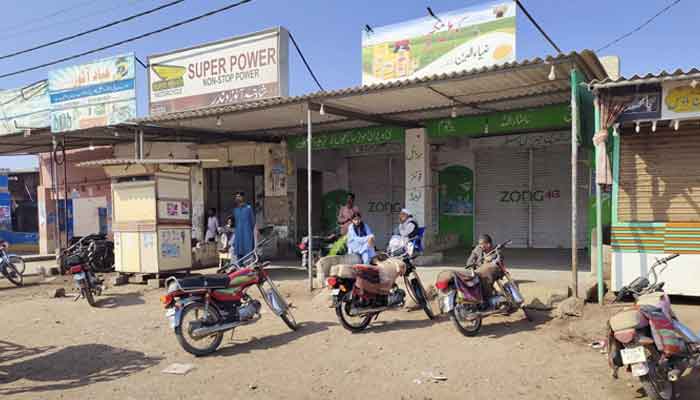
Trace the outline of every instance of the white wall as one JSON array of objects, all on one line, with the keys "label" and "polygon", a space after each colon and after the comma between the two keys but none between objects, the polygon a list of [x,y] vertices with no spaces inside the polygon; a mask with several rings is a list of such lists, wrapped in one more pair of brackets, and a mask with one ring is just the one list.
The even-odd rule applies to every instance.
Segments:
[{"label": "white wall", "polygon": [[98,208],[107,208],[107,202],[106,197],[87,197],[85,198],[77,198],[73,199],[73,210],[74,236],[85,236],[91,234],[99,233],[100,228],[99,223],[99,219]]}]

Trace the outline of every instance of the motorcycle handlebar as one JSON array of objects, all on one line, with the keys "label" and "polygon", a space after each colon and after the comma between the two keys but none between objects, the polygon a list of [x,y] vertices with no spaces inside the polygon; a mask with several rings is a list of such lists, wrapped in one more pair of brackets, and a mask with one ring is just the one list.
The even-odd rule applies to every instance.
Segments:
[{"label": "motorcycle handlebar", "polygon": [[676,258],[680,256],[680,254],[673,254],[663,259],[664,262],[666,262]]}]

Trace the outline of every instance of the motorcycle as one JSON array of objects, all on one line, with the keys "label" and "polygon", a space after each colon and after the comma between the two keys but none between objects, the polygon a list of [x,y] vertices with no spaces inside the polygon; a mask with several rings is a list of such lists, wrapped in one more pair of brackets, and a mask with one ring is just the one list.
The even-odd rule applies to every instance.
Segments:
[{"label": "motorcycle", "polygon": [[506,268],[500,256],[500,250],[506,247],[511,242],[510,240],[496,246],[493,250],[484,255],[485,259],[496,264],[500,269],[502,277],[495,282],[494,295],[489,298],[484,298],[479,277],[475,271],[478,266],[472,265],[467,266],[465,272],[444,271],[439,274],[435,285],[441,297],[440,303],[443,312],[449,315],[459,332],[466,336],[475,336],[481,329],[483,318],[493,315],[510,315],[522,309],[527,319],[531,320],[530,316],[522,306],[524,301],[517,284]]},{"label": "motorcycle", "polygon": [[95,297],[101,295],[103,290],[103,279],[97,276],[90,266],[87,264],[82,256],[78,254],[74,254],[66,257],[64,263],[70,273],[73,277],[74,283],[80,294],[75,299],[75,301],[79,300],[81,297],[86,299],[89,305],[93,307],[97,307]]},{"label": "motorcycle", "polygon": [[179,343],[184,350],[196,356],[203,356],[213,353],[220,346],[225,332],[234,330],[239,327],[256,323],[260,319],[261,303],[250,296],[247,292],[251,287],[256,286],[269,309],[276,315],[292,330],[297,330],[298,326],[286,301],[282,296],[266,270],[270,262],[260,262],[257,246],[251,253],[243,258],[252,260],[245,263],[245,268],[233,263],[224,273],[184,278],[169,277],[166,281],[167,293],[161,297],[161,301],[166,310],[166,315]]},{"label": "motorcycle", "polygon": [[80,256],[91,269],[96,272],[111,272],[114,268],[114,245],[112,241],[107,240],[106,236],[102,234],[92,234],[85,236],[72,238],[70,246],[61,252],[61,265],[63,272],[68,271],[69,267],[65,264],[65,259],[72,255]]},{"label": "motorcycle", "polygon": [[[618,369],[624,368],[639,379],[648,396],[655,400],[671,400],[677,398],[676,383],[686,370],[700,367],[700,333],[696,334],[680,321],[674,312],[668,295],[663,291],[664,283],[659,281],[658,274],[668,267],[668,261],[677,258],[679,254],[674,254],[655,261],[650,268],[646,276],[639,277],[619,291],[615,301],[619,301],[629,296],[635,297],[634,309],[623,310],[608,320],[608,362],[613,371],[613,378],[618,379]],[[648,278],[653,276],[653,281]]]},{"label": "motorcycle", "polygon": [[[330,250],[333,245],[340,237],[338,231],[324,236],[312,236],[313,240],[313,247],[312,252],[313,260],[317,261],[322,257],[328,255]],[[302,268],[308,268],[309,250],[309,240],[308,236],[304,236],[301,242],[297,245],[302,257]]]},{"label": "motorcycle", "polygon": [[[425,289],[411,260],[415,258],[409,248],[405,247],[391,254],[380,255],[378,258],[383,260],[380,267],[371,265],[337,266],[331,270],[331,276],[326,280],[331,292],[336,314],[343,327],[352,332],[360,332],[367,328],[373,319],[376,319],[381,312],[404,307],[406,292],[397,285],[395,280],[402,275],[409,294],[417,305],[421,307],[430,320],[435,318],[430,304],[427,299]],[[382,268],[388,268],[389,272],[394,274],[393,279],[381,282]]]},{"label": "motorcycle", "polygon": [[4,277],[18,287],[23,285],[23,276],[25,269],[25,263],[23,259],[16,255],[7,253],[9,246],[9,242],[5,241],[0,241],[0,271]]}]

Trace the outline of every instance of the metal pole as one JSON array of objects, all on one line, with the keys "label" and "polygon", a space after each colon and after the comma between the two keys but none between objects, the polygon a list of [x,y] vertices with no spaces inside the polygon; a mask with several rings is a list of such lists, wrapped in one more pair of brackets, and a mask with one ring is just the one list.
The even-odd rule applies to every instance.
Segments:
[{"label": "metal pole", "polygon": [[60,234],[60,230],[58,222],[59,199],[58,198],[58,185],[57,166],[55,161],[55,157],[57,146],[57,142],[55,136],[53,136],[52,139],[53,150],[50,154],[51,160],[51,167],[52,189],[53,194],[54,198],[55,216],[54,222],[55,240],[55,255],[58,261],[60,256],[61,242]]},{"label": "metal pole", "polygon": [[[578,178],[578,173],[577,169],[578,163],[578,121],[579,123],[578,113],[577,88],[572,86],[571,97],[571,119],[572,123],[571,128],[571,197],[571,247],[572,285],[573,296],[578,298],[578,278],[577,235],[577,214],[578,206],[577,202],[578,186],[577,182]],[[578,84],[576,77],[576,70],[572,70],[571,75],[571,81],[572,85]]]},{"label": "metal pole", "polygon": [[134,160],[138,160],[139,158],[139,131],[134,131]]},{"label": "metal pole", "polygon": [[312,271],[314,264],[313,256],[312,219],[312,118],[311,109],[307,109],[307,114],[307,221],[308,229],[307,227],[308,243],[308,268],[309,290],[313,290],[313,280]]},{"label": "metal pole", "polygon": [[142,160],[144,159],[144,142],[143,129],[139,130],[139,151],[140,149],[139,155],[139,159]]},{"label": "metal pole", "polygon": [[528,189],[530,197],[528,203],[528,249],[533,247],[533,203],[532,195],[534,187],[534,157],[533,150],[531,147],[528,151],[529,162],[528,167]]},{"label": "metal pole", "polygon": [[68,193],[67,170],[67,159],[65,149],[65,133],[62,139],[62,156],[63,160],[64,194],[64,202],[63,200],[64,208],[64,216],[63,216],[65,232],[66,241],[65,242],[67,248],[70,241],[68,226]]},{"label": "metal pole", "polygon": [[603,305],[603,251],[602,244],[603,246],[602,229],[602,185],[596,183],[596,249],[597,255],[596,259],[597,263],[598,296],[598,301],[600,305]]}]

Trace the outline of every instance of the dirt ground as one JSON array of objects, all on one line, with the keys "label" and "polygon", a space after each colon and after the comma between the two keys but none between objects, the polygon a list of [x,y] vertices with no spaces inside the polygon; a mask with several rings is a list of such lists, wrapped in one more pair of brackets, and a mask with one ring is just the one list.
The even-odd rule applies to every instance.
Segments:
[{"label": "dirt ground", "polygon": [[[470,339],[459,334],[447,318],[429,321],[421,311],[398,311],[385,313],[363,334],[350,334],[340,326],[333,311],[307,293],[302,271],[274,270],[272,275],[293,303],[295,316],[301,324],[300,330],[292,333],[280,320],[267,311],[259,323],[238,329],[232,342],[228,333],[219,351],[210,357],[196,358],[182,351],[167,323],[159,298],[163,290],[148,290],[146,286],[132,285],[110,288],[100,300],[101,308],[90,308],[83,298],[75,303],[71,297],[50,299],[47,290],[72,283],[66,277],[17,289],[0,279],[0,395],[4,399],[321,399],[336,397],[347,399],[586,399],[628,400],[645,397],[638,384],[622,371],[620,381],[612,380],[604,355],[589,346],[590,341],[602,338],[605,320],[615,309],[587,306],[584,318],[566,321],[552,320],[548,313],[537,313],[534,323],[524,320],[522,314],[487,319],[480,335]],[[681,399],[700,399],[700,381],[697,374],[682,378]],[[700,330],[698,304],[676,307],[694,330]],[[191,363],[196,368],[184,376],[161,373],[171,363]],[[435,376],[447,378],[436,382]]]}]

